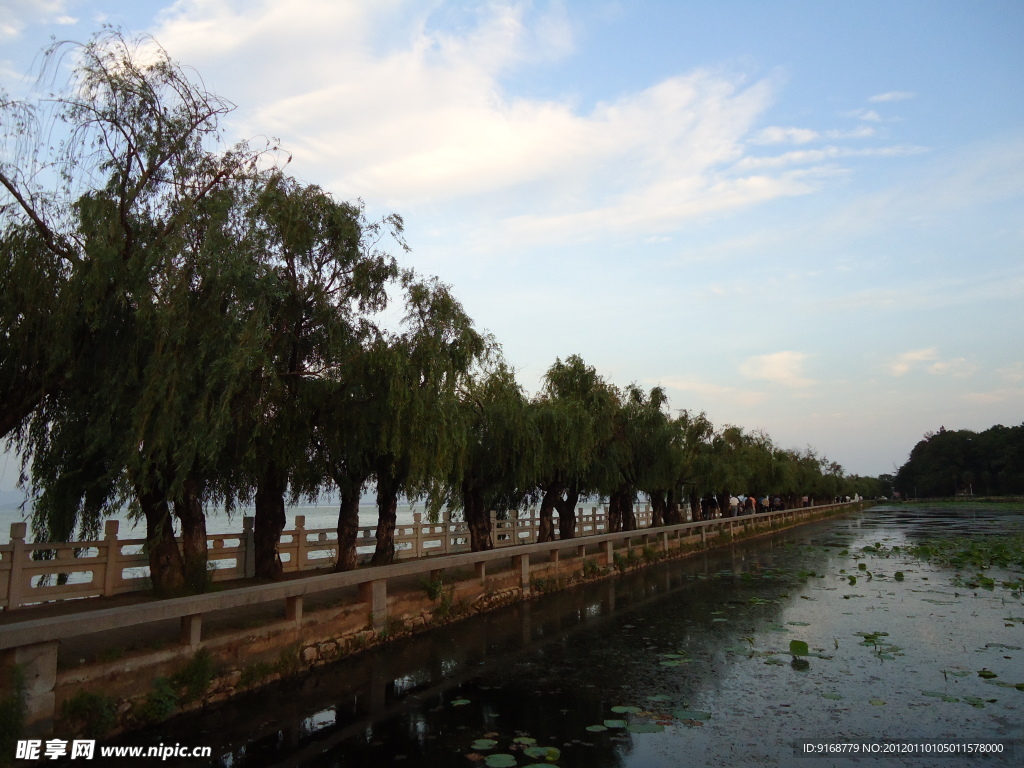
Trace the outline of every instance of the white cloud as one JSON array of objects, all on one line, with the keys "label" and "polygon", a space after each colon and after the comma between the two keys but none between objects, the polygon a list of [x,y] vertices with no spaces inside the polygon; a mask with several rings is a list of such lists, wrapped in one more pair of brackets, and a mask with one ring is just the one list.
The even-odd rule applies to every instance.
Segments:
[{"label": "white cloud", "polygon": [[765,380],[791,387],[804,387],[812,385],[815,381],[803,376],[803,361],[809,356],[804,353],[793,351],[783,351],[775,353],[751,357],[742,364],[739,369],[742,374],[748,378]]},{"label": "white cloud", "polygon": [[957,377],[966,377],[972,375],[977,371],[977,366],[973,364],[961,357],[943,361],[943,360],[938,361],[927,367],[928,373],[935,375],[947,375]]},{"label": "white cloud", "polygon": [[818,133],[797,127],[754,129],[774,100],[774,81],[747,82],[742,75],[703,70],[673,76],[636,91],[617,94],[593,106],[581,107],[572,97],[526,98],[511,95],[502,82],[518,68],[570,54],[573,49],[572,27],[561,10],[534,18],[529,4],[492,3],[438,29],[431,25],[434,6],[426,0],[392,0],[375,4],[297,0],[285,6],[265,0],[256,4],[229,0],[180,0],[165,16],[155,34],[173,56],[221,79],[211,85],[238,103],[260,105],[236,114],[233,128],[241,135],[270,134],[295,155],[294,172],[324,184],[341,197],[361,196],[375,204],[397,209],[459,201],[464,209],[490,201],[500,220],[487,223],[487,237],[509,248],[531,242],[577,240],[645,226],[653,235],[677,229],[689,218],[747,207],[778,198],[811,193],[836,172],[827,156],[804,155],[801,170],[786,169],[795,157],[744,164],[749,143],[807,143]]},{"label": "white cloud", "polygon": [[716,402],[734,404],[748,407],[758,405],[766,399],[766,393],[742,389],[727,385],[722,385],[697,379],[670,377],[666,379],[660,379],[656,382],[647,382],[686,392],[693,392],[707,397]]},{"label": "white cloud", "polygon": [[859,118],[858,119],[870,122],[882,122],[882,118],[877,111],[873,110],[859,109],[846,111],[843,116]]},{"label": "white cloud", "polygon": [[65,23],[63,19],[70,18],[63,13],[67,5],[66,0],[0,0],[0,40],[9,40],[19,36],[28,25],[51,20],[61,24]]},{"label": "white cloud", "polygon": [[938,350],[934,347],[906,352],[898,356],[890,365],[890,371],[893,376],[902,376],[911,370],[917,363],[924,362],[933,361],[938,359]]},{"label": "white cloud", "polygon": [[[913,369],[921,367],[930,374],[941,376],[966,377],[974,374],[977,370],[977,366],[962,357],[941,360],[937,347],[930,347],[903,353],[890,363],[890,373],[894,376],[899,377],[904,375]],[[918,364],[931,363],[924,366]]]},{"label": "white cloud", "polygon": [[985,392],[965,393],[964,398],[972,402],[987,404],[994,404],[1018,401],[1024,406],[1024,389],[1016,388],[1004,388]]},{"label": "white cloud", "polygon": [[1019,382],[1024,381],[1024,362],[1016,362],[1008,366],[997,371],[1003,379],[1012,382]]},{"label": "white cloud", "polygon": [[807,143],[817,140],[819,136],[818,132],[813,130],[791,127],[787,128],[776,126],[771,126],[763,129],[749,141],[754,144],[769,145],[786,143],[799,144]]},{"label": "white cloud", "polygon": [[869,98],[869,102],[891,102],[907,100],[913,98],[915,94],[911,92],[899,91],[893,91],[874,95]]},{"label": "white cloud", "polygon": [[841,158],[864,157],[882,157],[905,156],[928,152],[927,148],[916,146],[895,146],[864,149],[856,149],[832,146],[819,149],[807,150],[797,150],[770,157],[746,157],[736,164],[737,168],[745,169],[781,167],[786,165],[803,164],[819,164]]}]

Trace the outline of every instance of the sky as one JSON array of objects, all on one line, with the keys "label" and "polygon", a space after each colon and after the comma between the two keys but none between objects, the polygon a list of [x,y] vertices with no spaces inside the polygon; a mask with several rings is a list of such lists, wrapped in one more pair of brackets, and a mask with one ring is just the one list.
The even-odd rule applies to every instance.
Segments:
[{"label": "sky", "polygon": [[[154,38],[216,93],[238,106],[224,124],[228,140],[276,138],[293,157],[287,171],[344,199],[361,198],[372,216],[400,213],[412,251],[402,261],[449,284],[479,327],[495,335],[526,391],[536,392],[554,359],[579,354],[615,385],[665,386],[673,409],[704,410],[715,424],[765,430],[781,447],[814,447],[856,475],[894,472],[926,431],[1024,423],[1024,2],[754,0],[501,2],[459,3],[419,0],[181,0],[172,3],[114,0],[0,0],[0,87],[23,94],[50,38],[84,41],[105,23]],[[14,487],[18,459],[0,456],[0,491]]]}]

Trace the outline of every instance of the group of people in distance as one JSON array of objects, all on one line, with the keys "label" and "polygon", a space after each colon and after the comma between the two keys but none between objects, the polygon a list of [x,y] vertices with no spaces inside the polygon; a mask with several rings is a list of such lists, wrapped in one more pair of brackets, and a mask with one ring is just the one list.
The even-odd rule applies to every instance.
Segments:
[{"label": "group of people in distance", "polygon": [[[759,498],[752,495],[744,496],[734,496],[729,497],[729,505],[727,510],[722,510],[717,499],[713,496],[701,500],[699,509],[695,511],[694,520],[707,520],[724,517],[732,517],[751,514],[781,511],[786,510],[786,504],[780,496],[763,496]],[[799,505],[805,508],[811,506],[811,498],[805,494],[799,501]],[[837,497],[833,500],[837,503],[852,501],[850,496]]]},{"label": "group of people in distance", "polygon": [[[766,496],[758,498],[752,495],[744,496],[734,496],[730,496],[728,510],[722,510],[716,497],[709,497],[701,500],[695,519],[706,520],[723,517],[732,517],[749,514],[780,511],[786,508],[785,504],[779,496],[770,497]],[[809,506],[809,499],[805,496],[802,501],[804,506]]]}]

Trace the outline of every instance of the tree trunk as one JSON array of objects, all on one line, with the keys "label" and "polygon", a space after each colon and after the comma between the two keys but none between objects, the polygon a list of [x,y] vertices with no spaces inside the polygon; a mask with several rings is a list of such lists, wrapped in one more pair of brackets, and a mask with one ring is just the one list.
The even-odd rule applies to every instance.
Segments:
[{"label": "tree trunk", "polygon": [[270,462],[257,488],[255,500],[255,573],[258,578],[277,579],[283,574],[283,567],[278,551],[278,544],[286,523],[284,496],[287,484],[285,478],[280,474],[276,463]]},{"label": "tree trunk", "polygon": [[555,500],[555,505],[558,511],[560,528],[559,533],[559,540],[565,540],[575,538],[577,521],[576,516],[576,506],[578,502],[580,493],[578,483],[572,482],[565,491],[566,495],[564,499],[559,495]]},{"label": "tree trunk", "polygon": [[462,490],[465,517],[470,536],[471,550],[475,552],[490,550],[493,546],[490,516],[489,511],[484,508],[484,504],[479,490],[472,488],[470,482],[464,480]]},{"label": "tree trunk", "polygon": [[699,494],[695,490],[691,490],[689,494],[689,499],[692,521],[698,521],[702,520],[702,513]]},{"label": "tree trunk", "polygon": [[138,493],[138,500],[145,516],[147,525],[146,548],[148,553],[151,579],[156,595],[167,596],[181,593],[185,585],[183,561],[174,534],[170,511],[167,502],[156,494],[148,493]]},{"label": "tree trunk", "polygon": [[729,494],[727,493],[717,494],[716,500],[717,499],[719,511],[723,518],[729,516]]},{"label": "tree trunk", "polygon": [[337,561],[333,571],[337,572],[353,570],[357,567],[356,541],[358,536],[360,491],[341,490],[341,497],[338,521],[338,550]]},{"label": "tree trunk", "polygon": [[622,531],[631,531],[637,529],[637,522],[634,510],[633,494],[632,489],[624,489],[620,491],[621,497],[620,504],[620,508]]},{"label": "tree trunk", "polygon": [[683,522],[681,511],[676,497],[675,490],[669,490],[667,496],[667,503],[664,517],[666,525],[676,525]]},{"label": "tree trunk", "polygon": [[371,561],[371,565],[376,566],[394,563],[395,551],[394,535],[397,518],[397,507],[398,485],[393,476],[385,472],[377,472],[377,491],[378,523],[375,535],[376,539],[376,546]]},{"label": "tree trunk", "polygon": [[622,530],[622,518],[620,506],[620,498],[617,492],[613,492],[609,497],[607,520],[608,532],[613,533],[618,532]]},{"label": "tree trunk", "polygon": [[541,502],[538,536],[538,542],[549,542],[554,540],[552,517],[552,512],[555,507],[556,499],[560,498],[562,487],[559,483],[553,483],[547,489]]},{"label": "tree trunk", "polygon": [[665,525],[666,499],[666,495],[664,491],[655,491],[650,494],[650,498],[652,510],[651,527],[661,527]]},{"label": "tree trunk", "polygon": [[202,506],[202,495],[200,483],[192,478],[185,481],[181,495],[174,502],[174,512],[182,527],[181,535],[184,578],[188,590],[195,593],[205,592],[209,586],[212,577],[207,568],[208,559],[207,532],[205,516]]}]

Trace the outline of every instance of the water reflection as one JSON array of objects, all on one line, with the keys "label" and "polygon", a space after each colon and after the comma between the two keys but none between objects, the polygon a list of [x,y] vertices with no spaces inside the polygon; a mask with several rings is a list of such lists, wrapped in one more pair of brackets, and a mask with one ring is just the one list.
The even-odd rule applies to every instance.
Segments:
[{"label": "water reflection", "polygon": [[[187,716],[156,731],[124,737],[123,743],[211,744],[219,766],[472,766],[496,751],[509,751],[521,766],[534,762],[513,739],[527,737],[560,750],[559,766],[673,766],[681,764],[722,765],[789,762],[794,739],[1022,737],[1024,693],[977,678],[976,670],[993,669],[998,681],[1024,684],[1023,626],[1003,619],[1024,615],[1019,598],[1007,592],[958,593],[950,584],[952,573],[890,553],[892,547],[936,535],[1021,531],[1021,513],[891,508],[809,526],[510,607],[384,647],[198,715]],[[633,733],[614,727],[596,733],[588,728],[619,718],[663,731]],[[812,653],[804,670],[792,665],[788,650],[791,639],[806,641]],[[711,712],[707,721],[676,717],[682,710]],[[473,742],[484,737],[499,742],[493,750],[474,750]],[[863,554],[862,547],[883,542],[884,554]],[[615,706],[635,706],[644,713],[612,714]],[[874,645],[863,636],[878,632]]]}]

